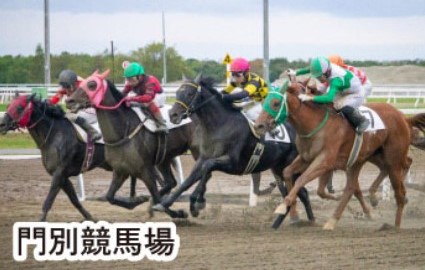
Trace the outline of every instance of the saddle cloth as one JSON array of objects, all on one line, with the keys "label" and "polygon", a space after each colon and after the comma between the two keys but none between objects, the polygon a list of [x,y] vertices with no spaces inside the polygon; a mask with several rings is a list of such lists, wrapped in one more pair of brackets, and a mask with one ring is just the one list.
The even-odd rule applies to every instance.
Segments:
[{"label": "saddle cloth", "polygon": [[[94,108],[87,108],[77,112],[78,117],[82,117],[83,118],[94,128],[100,133],[102,133],[101,132],[97,119],[96,113]],[[83,142],[87,143],[87,134],[85,130],[75,123],[71,121],[71,122],[79,137]],[[104,142],[103,138],[101,139],[96,141],[96,143],[103,144],[104,144]]]},{"label": "saddle cloth", "polygon": [[[172,123],[170,120],[168,111],[170,110],[172,106],[168,104],[166,104],[161,108],[160,108],[162,116],[166,122],[167,128],[170,130],[187,124],[191,122],[191,118],[187,118],[183,119],[181,123],[177,125]],[[144,114],[140,107],[132,107],[132,110],[138,115],[139,119],[143,122],[145,127],[150,131],[152,132],[156,132],[157,130],[157,126],[155,122],[155,121],[148,117]]]},{"label": "saddle cloth", "polygon": [[360,113],[370,121],[369,127],[367,128],[366,132],[379,130],[384,129],[386,129],[385,125],[380,117],[376,112],[369,108],[364,106],[360,106],[359,109]]}]

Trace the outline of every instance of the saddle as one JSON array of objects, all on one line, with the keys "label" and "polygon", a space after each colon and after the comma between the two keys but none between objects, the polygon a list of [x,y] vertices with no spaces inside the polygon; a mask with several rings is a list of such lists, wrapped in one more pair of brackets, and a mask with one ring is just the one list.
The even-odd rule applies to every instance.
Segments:
[{"label": "saddle", "polygon": [[[148,111],[140,108],[142,107],[138,106],[134,107],[132,105],[131,109],[136,113],[140,120],[149,131],[153,132],[157,132],[157,127],[156,123],[152,118],[152,116],[148,116],[149,112],[145,112]],[[170,120],[168,112],[171,108],[171,107],[172,106],[167,104],[160,108],[161,113],[163,117],[166,122],[168,130],[170,130],[187,124],[191,122],[190,118],[183,119],[181,123],[179,124],[173,124]]]}]

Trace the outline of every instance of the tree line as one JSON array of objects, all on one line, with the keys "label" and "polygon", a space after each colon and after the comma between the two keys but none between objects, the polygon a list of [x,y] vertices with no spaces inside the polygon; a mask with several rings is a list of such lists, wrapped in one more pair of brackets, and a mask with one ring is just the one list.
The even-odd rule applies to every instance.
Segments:
[{"label": "tree line", "polygon": [[[116,54],[112,57],[111,52],[107,49],[101,53],[95,55],[83,54],[72,54],[68,52],[63,52],[58,55],[51,55],[51,79],[52,83],[56,83],[60,72],[65,69],[72,69],[78,74],[84,77],[89,75],[97,69],[101,70],[111,69],[111,74],[109,78],[116,83],[120,83],[124,82],[123,75],[122,62],[126,60],[131,61],[136,61],[142,63],[145,68],[146,73],[154,75],[161,80],[163,76],[163,47],[162,43],[154,42],[129,53],[130,54]],[[14,56],[8,55],[0,56],[0,83],[44,83],[44,50],[40,44],[36,47],[34,55],[26,56]],[[218,82],[224,82],[226,74],[225,67],[221,62],[211,60],[185,59],[176,51],[174,47],[166,47],[167,81],[170,82],[181,80],[183,74],[188,77],[194,77],[197,73],[201,72],[212,77]],[[276,58],[270,60],[270,81],[272,82],[280,77],[283,71],[289,68],[300,68],[308,65],[308,60],[295,60],[291,61],[284,57]],[[414,65],[425,66],[425,60],[416,59],[414,60],[386,61],[374,61],[370,60],[362,61],[346,61],[348,64],[360,67],[374,66],[407,65]],[[252,70],[260,75],[263,74],[263,63],[262,59],[256,59],[251,61]]]}]

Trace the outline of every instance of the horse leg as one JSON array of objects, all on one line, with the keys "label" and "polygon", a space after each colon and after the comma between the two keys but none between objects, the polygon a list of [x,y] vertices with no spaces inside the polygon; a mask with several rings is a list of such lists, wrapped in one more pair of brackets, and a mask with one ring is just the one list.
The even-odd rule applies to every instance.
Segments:
[{"label": "horse leg", "polygon": [[325,189],[330,180],[331,181],[332,181],[333,175],[333,171],[330,171],[319,177],[319,183],[317,193],[318,196],[323,199],[334,200],[338,200],[337,197],[326,192]]},{"label": "horse leg", "polygon": [[[206,185],[203,185],[200,189],[198,193],[199,194],[195,204],[195,207],[199,210],[201,210],[205,208],[206,204],[205,194],[206,192]],[[210,173],[206,176],[209,180],[211,177],[211,173]]]},{"label": "horse leg", "polygon": [[289,193],[284,199],[283,203],[277,208],[275,212],[279,213],[283,213],[283,210],[293,204],[300,189],[308,183],[318,177],[328,172],[333,169],[330,164],[334,164],[334,158],[327,158],[323,153],[313,160],[313,162],[309,165],[305,162],[298,156],[284,171],[285,183],[292,182],[292,179],[286,178],[291,175],[290,173],[294,171],[296,172],[300,172],[307,166],[307,170],[304,171],[296,180],[294,185],[292,189],[290,189]]},{"label": "horse leg", "polygon": [[385,170],[381,169],[379,174],[372,184],[371,185],[369,189],[369,199],[372,206],[375,207],[378,205],[379,201],[378,197],[377,197],[376,193],[383,180],[388,176],[388,172]]},{"label": "horse leg", "polygon": [[332,217],[324,224],[323,229],[326,230],[334,230],[334,229],[350,199],[356,190],[358,190],[358,178],[361,168],[364,164],[355,164],[347,170],[346,174],[347,178],[346,185],[343,194],[335,211]]},{"label": "horse leg", "polygon": [[292,162],[291,164],[286,167],[283,171],[283,178],[287,186],[289,182],[288,192],[291,189],[295,181],[293,180],[295,174],[300,174],[302,173],[308,168],[309,164],[302,159],[300,155],[298,155]]},{"label": "horse leg", "polygon": [[169,208],[182,193],[188,189],[197,181],[201,178],[201,167],[204,160],[198,159],[195,164],[188,178],[178,187],[176,191],[171,193],[167,196],[163,197],[160,204],[157,204],[152,207],[153,210],[162,212]]},{"label": "horse leg", "polygon": [[53,175],[50,188],[47,196],[43,204],[41,218],[40,216],[40,221],[46,221],[48,211],[50,210],[57,195],[65,180],[65,179],[62,175],[62,171],[60,170],[56,170]]},{"label": "horse leg", "polygon": [[123,174],[119,174],[115,172],[113,172],[113,178],[107,192],[106,198],[110,204],[119,206],[128,209],[133,209],[137,206],[149,200],[149,198],[145,196],[141,196],[133,198],[119,198],[115,196],[116,192],[121,188],[123,184],[126,180],[128,176],[128,173],[127,175]]},{"label": "horse leg", "polygon": [[309,196],[307,189],[304,187],[302,187],[298,193],[297,195],[303,204],[305,208],[308,219],[310,222],[311,223],[315,223],[315,218],[313,213]]},{"label": "horse leg", "polygon": [[136,184],[137,178],[132,176],[130,178],[131,182],[130,180],[130,198],[134,199],[136,195]]},{"label": "horse leg", "polygon": [[217,158],[213,159],[206,160],[203,164],[201,168],[201,178],[200,182],[194,192],[192,193],[190,201],[190,208],[191,214],[195,217],[199,215],[199,209],[196,205],[195,201],[196,202],[202,192],[202,197],[206,190],[206,186],[207,182],[211,177],[211,172],[217,170],[224,171],[230,167],[230,158],[228,155],[224,155]]},{"label": "horse leg", "polygon": [[[160,203],[161,199],[161,197],[158,191],[157,184],[155,176],[155,168],[153,165],[151,168],[147,167],[143,168],[142,172],[141,173],[141,177],[149,191],[152,197],[152,201],[153,205],[156,205]],[[176,211],[174,211],[170,209],[164,209],[164,212],[168,214],[171,218],[186,218],[187,214],[182,210]],[[150,209],[150,214],[152,215],[151,211],[155,210],[152,206]]]},{"label": "horse leg", "polygon": [[372,217],[370,211],[370,210],[367,206],[364,199],[363,194],[360,187],[359,182],[360,181],[356,181],[355,184],[354,196],[356,197],[360,204],[362,208],[364,214],[368,219],[372,219]]},{"label": "horse leg", "polygon": [[[206,204],[206,201],[204,195],[206,191],[206,181],[204,182],[201,180],[192,194],[191,193],[190,200],[190,210],[191,214],[193,217],[197,217],[199,215],[199,211],[205,208]],[[211,173],[206,176],[209,179],[211,177]]]},{"label": "horse leg", "polygon": [[405,191],[404,178],[407,170],[404,169],[399,166],[397,167],[394,166],[390,168],[389,172],[389,176],[394,192],[394,196],[396,200],[397,206],[396,216],[395,221],[395,225],[397,229],[400,229],[402,215],[405,203],[406,203],[405,199],[406,189]]},{"label": "horse leg", "polygon": [[70,180],[66,178],[62,187],[63,191],[66,193],[71,202],[78,211],[82,214],[86,221],[87,220],[93,220],[93,218],[91,214],[82,206],[80,202],[73,186]]},{"label": "horse leg", "polygon": [[269,194],[273,191],[276,186],[276,184],[272,182],[269,187],[263,190],[260,190],[261,173],[253,173],[251,175],[253,183],[253,188],[254,188],[253,192],[258,196],[268,195]]},{"label": "horse leg", "polygon": [[[272,169],[273,174],[275,179],[278,184],[278,187],[282,196],[282,199],[286,197],[288,193],[288,189],[284,183],[282,174],[282,170],[279,171],[278,169]],[[296,203],[290,207],[289,211],[291,222],[296,222],[300,220],[298,212],[296,207]],[[283,222],[284,217],[280,216],[279,218],[278,216],[278,220],[282,220],[280,221]],[[279,226],[279,224],[275,222],[274,226]],[[293,177],[294,180],[297,177]]]},{"label": "horse leg", "polygon": [[171,169],[171,163],[166,161],[161,164],[157,165],[159,170],[160,171],[162,175],[164,180],[164,184],[160,190],[159,193],[161,197],[164,195],[169,193],[173,188],[177,186],[177,182]]}]

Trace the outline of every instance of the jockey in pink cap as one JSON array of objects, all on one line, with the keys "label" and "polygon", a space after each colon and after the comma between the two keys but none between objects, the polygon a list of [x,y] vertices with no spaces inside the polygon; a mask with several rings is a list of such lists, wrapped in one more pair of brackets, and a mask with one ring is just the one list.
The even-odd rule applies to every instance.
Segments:
[{"label": "jockey in pink cap", "polygon": [[[268,89],[267,84],[264,79],[252,72],[250,72],[250,64],[246,59],[242,58],[235,58],[232,62],[230,68],[232,79],[230,85],[226,87],[223,91],[223,100],[230,102],[237,100],[241,100],[248,97],[255,101],[260,102],[265,98],[268,93]],[[230,94],[236,87],[240,87],[242,90],[241,92],[234,94]]]}]

